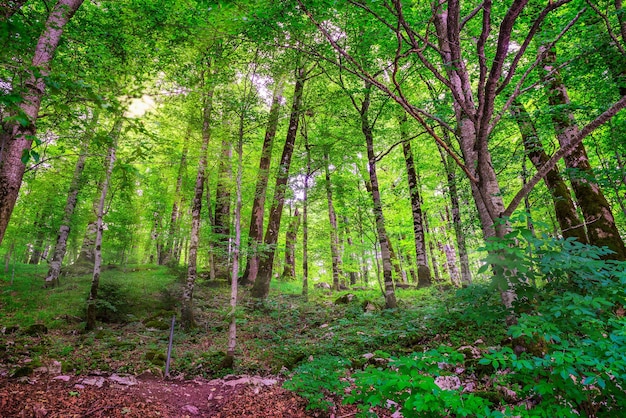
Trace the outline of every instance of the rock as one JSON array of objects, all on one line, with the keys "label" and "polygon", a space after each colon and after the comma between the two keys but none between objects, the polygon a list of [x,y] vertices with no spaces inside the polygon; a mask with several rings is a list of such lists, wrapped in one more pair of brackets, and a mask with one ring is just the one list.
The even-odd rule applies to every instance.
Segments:
[{"label": "rock", "polygon": [[362,304],[363,311],[366,312],[373,312],[377,310],[377,307],[370,301],[364,301]]},{"label": "rock", "polygon": [[445,390],[455,390],[459,389],[461,384],[460,379],[456,376],[439,376],[435,378],[435,383],[440,389]]},{"label": "rock", "polygon": [[335,300],[335,304],[347,304],[353,301],[355,297],[355,295],[350,293],[343,295]]},{"label": "rock", "polygon": [[53,378],[52,379],[52,380],[56,380],[66,382],[70,381],[71,377],[67,375],[60,375]]},{"label": "rock", "polygon": [[199,409],[196,407],[192,405],[186,405],[181,408],[183,412],[187,413],[191,415],[199,415],[200,413]]},{"label": "rock", "polygon": [[319,282],[321,283],[316,283],[314,286],[314,288],[325,289],[331,289],[331,285],[325,282]]},{"label": "rock", "polygon": [[87,377],[80,380],[80,381],[83,385],[94,386],[100,388],[104,385],[105,381],[105,378],[100,376],[96,376],[94,377]]},{"label": "rock", "polygon": [[135,385],[138,383],[136,378],[133,376],[120,376],[116,374],[114,374],[109,377],[109,380],[118,384],[123,385],[130,386]]},{"label": "rock", "polygon": [[48,330],[46,326],[43,324],[33,324],[24,330],[23,333],[24,335],[33,336],[37,336],[47,334]]},{"label": "rock", "polygon": [[367,354],[363,354],[363,357],[368,360],[369,360],[375,356],[373,353],[365,353]]}]

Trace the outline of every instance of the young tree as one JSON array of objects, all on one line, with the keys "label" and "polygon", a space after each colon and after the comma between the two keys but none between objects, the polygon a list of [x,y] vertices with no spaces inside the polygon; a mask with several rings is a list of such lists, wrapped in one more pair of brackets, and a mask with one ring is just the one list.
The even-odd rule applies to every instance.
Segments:
[{"label": "young tree", "polygon": [[110,135],[110,142],[105,163],[106,169],[105,178],[101,186],[100,194],[96,214],[96,233],[94,253],[95,257],[93,273],[89,296],[87,302],[86,325],[86,330],[89,331],[95,329],[96,321],[96,304],[101,273],[102,255],[102,238],[104,227],[105,204],[110,185],[111,178],[116,159],[117,144],[122,128],[123,120],[120,116],[116,121]]},{"label": "young tree", "polygon": [[96,128],[98,122],[99,112],[96,110],[93,115],[82,140],[78,158],[75,167],[68,193],[67,199],[55,246],[53,250],[53,255],[49,262],[49,269],[45,279],[45,287],[52,287],[57,285],[62,263],[66,253],[67,247],[67,242],[71,227],[71,220],[78,201],[78,196],[81,186],[81,179],[87,157],[90,141]]}]

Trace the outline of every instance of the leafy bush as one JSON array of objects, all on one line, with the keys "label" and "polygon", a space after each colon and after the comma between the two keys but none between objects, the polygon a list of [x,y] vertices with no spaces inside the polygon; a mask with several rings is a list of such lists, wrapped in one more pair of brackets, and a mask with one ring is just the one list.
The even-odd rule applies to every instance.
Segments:
[{"label": "leafy bush", "polygon": [[349,383],[345,377],[346,367],[350,367],[350,362],[342,358],[333,356],[320,356],[299,366],[292,378],[284,383],[284,387],[289,390],[295,391],[301,396],[309,401],[306,409],[318,409],[326,411],[332,405],[331,396],[343,394]]},{"label": "leafy bush", "polygon": [[489,364],[503,372],[497,375],[501,384],[516,388],[518,397],[532,399],[536,405],[531,416],[564,416],[626,416],[626,321],[624,307],[626,300],[626,263],[603,259],[611,254],[608,249],[585,245],[571,239],[561,240],[545,237],[538,239],[523,230],[516,230],[507,238],[521,240],[524,246],[500,246],[506,256],[496,261],[517,273],[515,285],[518,297],[515,308],[518,318],[517,324],[508,329],[515,347],[504,347],[485,356],[479,363]]},{"label": "leafy bush", "polygon": [[454,366],[459,363],[463,363],[464,356],[448,347],[440,346],[439,348],[398,358],[390,357],[388,366],[383,368],[371,366],[362,371],[356,372],[353,376],[356,387],[346,399],[346,403],[359,403],[364,411],[372,407],[387,407],[391,401],[397,405],[404,417],[442,417],[455,416],[500,417],[505,415],[489,408],[491,402],[472,393],[462,393],[462,388],[452,389],[442,389],[435,383],[437,377],[445,374],[446,365]]}]

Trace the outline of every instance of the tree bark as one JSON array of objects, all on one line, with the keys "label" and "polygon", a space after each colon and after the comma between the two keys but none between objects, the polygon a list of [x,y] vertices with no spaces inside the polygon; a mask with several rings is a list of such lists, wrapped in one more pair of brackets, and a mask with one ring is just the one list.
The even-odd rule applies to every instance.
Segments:
[{"label": "tree bark", "polygon": [[202,198],[204,189],[205,173],[207,165],[207,152],[211,134],[211,117],[213,101],[214,86],[211,84],[206,89],[203,111],[202,142],[192,204],[192,221],[189,241],[187,277],[182,297],[181,316],[181,325],[188,329],[196,327],[193,312],[193,293],[197,276],[197,253],[199,244],[200,224],[201,218]]},{"label": "tree bark", "polygon": [[339,244],[337,219],[333,203],[332,188],[329,165],[330,165],[328,150],[324,150],[324,157],[325,185],[327,199],[330,228],[330,247],[332,262],[333,289],[336,291],[340,291],[340,283],[342,275],[341,268],[341,258],[339,252]]},{"label": "tree bark", "polygon": [[274,91],[259,164],[259,168],[257,172],[257,180],[251,215],[249,234],[249,254],[246,269],[241,284],[250,284],[255,282],[258,272],[259,259],[258,252],[258,246],[263,240],[263,220],[264,210],[271,160],[272,149],[278,126],[284,83],[280,78],[276,84]]},{"label": "tree bark", "polygon": [[215,272],[216,278],[227,278],[229,271],[228,267],[229,263],[230,244],[231,202],[232,172],[231,164],[232,154],[232,146],[228,137],[224,137],[222,141],[220,162],[218,180],[215,195],[215,222],[213,230],[216,236],[218,252],[215,258]]},{"label": "tree bark", "polygon": [[418,286],[425,287],[431,285],[431,277],[430,268],[428,262],[423,222],[423,216],[421,206],[421,200],[418,185],[418,181],[410,141],[408,140],[407,121],[406,113],[402,112],[400,119],[400,126],[401,138],[403,141],[403,151],[404,155],[412,209],[414,240],[416,252],[416,260],[418,268]]},{"label": "tree bark", "polygon": [[282,278],[286,280],[292,280],[296,277],[295,262],[295,245],[297,241],[297,235],[300,223],[300,214],[297,208],[296,208],[293,216],[286,233],[284,267],[282,275]]},{"label": "tree bark", "polygon": [[[584,225],[579,218],[571,196],[570,192],[557,167],[555,167],[547,173],[544,180],[552,199],[556,218],[562,234],[564,238],[575,238],[582,243],[588,243]],[[521,102],[516,101],[511,108],[511,112],[515,118],[518,125],[526,152],[533,165],[538,169],[550,159],[543,147],[530,116]]]},{"label": "tree bark", "polygon": [[87,302],[86,325],[86,330],[89,331],[95,329],[96,321],[96,304],[100,278],[101,273],[102,255],[102,239],[104,227],[103,219],[105,214],[105,203],[116,158],[116,154],[117,144],[122,127],[123,120],[120,117],[115,123],[111,133],[111,144],[108,150],[107,158],[105,163],[107,168],[105,178],[101,188],[100,196],[97,207],[96,233],[94,254],[95,256],[93,273],[89,296]]},{"label": "tree bark", "polygon": [[378,238],[381,249],[381,254],[384,285],[385,306],[388,310],[397,308],[392,271],[393,270],[389,241],[386,230],[376,169],[376,157],[374,151],[372,128],[369,121],[369,113],[371,86],[370,82],[365,82],[365,95],[360,109],[359,110],[361,117],[361,129],[366,141],[368,160],[368,167],[369,179],[371,187],[371,194]]},{"label": "tree bark", "polygon": [[18,109],[19,114],[14,116],[21,116],[27,118],[27,123],[23,124],[16,120],[2,123],[2,133],[0,137],[0,245],[2,241],[20,189],[25,169],[25,165],[22,159],[30,149],[36,130],[36,124],[42,99],[45,93],[45,77],[50,73],[50,64],[60,40],[64,27],[81,5],[84,0],[59,0],[53,8],[46,22],[43,32],[39,38],[31,64],[32,69],[23,77],[29,80],[25,83],[25,91]]},{"label": "tree bark", "polygon": [[[566,167],[572,171],[570,178],[578,204],[582,211],[586,226],[589,243],[596,246],[605,246],[615,252],[607,257],[619,260],[626,260],[626,249],[615,223],[611,208],[602,191],[596,181],[584,146],[581,141],[564,159]],[[549,102],[555,109],[551,114],[557,137],[562,148],[567,147],[580,132],[572,112],[569,108],[570,102],[566,87],[563,82],[559,71],[555,68],[556,60],[556,54],[554,50],[548,50],[542,63],[543,68],[550,76],[547,87]]]},{"label": "tree bark", "polygon": [[[303,232],[302,267],[303,265],[302,294],[303,298],[308,302],[308,277],[309,273],[308,258],[308,196],[309,182],[312,175],[310,148],[306,128],[302,128],[305,143],[306,157],[306,172],[304,180],[303,201],[303,212],[302,216]],[[302,124],[306,127],[306,124]]]},{"label": "tree bark", "polygon": [[286,139],[277,173],[273,199],[264,240],[266,251],[260,255],[258,274],[253,286],[251,293],[253,297],[263,299],[268,297],[276,246],[280,225],[291,161],[298,129],[300,114],[305,78],[305,67],[299,67],[296,71],[296,81],[294,91],[293,101],[288,130]]},{"label": "tree bark", "polygon": [[63,216],[57,238],[52,257],[49,263],[49,269],[45,281],[45,287],[53,287],[58,285],[61,266],[67,250],[67,242],[71,228],[71,220],[78,201],[78,194],[82,186],[81,179],[84,169],[90,141],[97,125],[99,113],[96,111],[93,116],[87,132],[81,143],[81,147],[69,189]]},{"label": "tree bark", "polygon": [[236,196],[234,216],[234,223],[235,233],[233,245],[233,250],[231,276],[231,287],[230,304],[231,308],[227,350],[225,359],[223,365],[232,369],[235,354],[237,329],[236,324],[237,318],[236,313],[238,290],[239,262],[240,258],[241,238],[241,220],[242,198],[243,152],[243,114],[246,112],[242,112],[242,116],[237,144],[237,165],[236,188]]}]

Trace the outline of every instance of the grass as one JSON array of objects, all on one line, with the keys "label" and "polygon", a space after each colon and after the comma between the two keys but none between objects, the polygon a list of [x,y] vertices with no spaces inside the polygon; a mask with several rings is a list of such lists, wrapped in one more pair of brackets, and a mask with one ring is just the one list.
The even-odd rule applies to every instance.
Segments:
[{"label": "grass", "polygon": [[[346,304],[336,304],[336,299],[349,292],[334,292],[310,287],[308,303],[301,296],[301,282],[284,282],[276,280],[272,282],[270,297],[260,306],[242,288],[240,306],[237,313],[238,337],[236,358],[233,371],[219,368],[227,344],[229,285],[199,281],[195,291],[195,315],[199,327],[191,332],[176,328],[171,373],[193,376],[215,377],[230,373],[286,373],[308,359],[324,355],[341,356],[357,364],[364,361],[363,354],[380,350],[399,354],[422,349],[445,340],[456,345],[466,343],[462,335],[467,335],[462,304],[455,308],[456,315],[442,316],[443,300],[452,296],[435,288],[418,290],[398,289],[399,310],[382,310],[383,300],[378,289],[353,291],[357,298]],[[17,265],[13,282],[5,275],[0,278],[0,327],[19,326],[22,331],[34,323],[45,324],[51,332],[42,336],[27,336],[20,332],[8,335],[9,344],[0,345],[0,370],[9,373],[29,358],[44,363],[53,359],[61,361],[66,372],[84,373],[93,370],[138,373],[148,370],[162,374],[171,317],[177,310],[182,287],[181,273],[163,267],[151,265],[118,267],[110,266],[101,276],[102,318],[112,321],[100,323],[97,331],[84,333],[82,320],[91,279],[90,275],[62,278],[60,286],[53,289],[43,289],[44,266]],[[378,307],[372,313],[362,309],[367,301]],[[498,332],[494,332],[493,339],[502,338]]]}]

